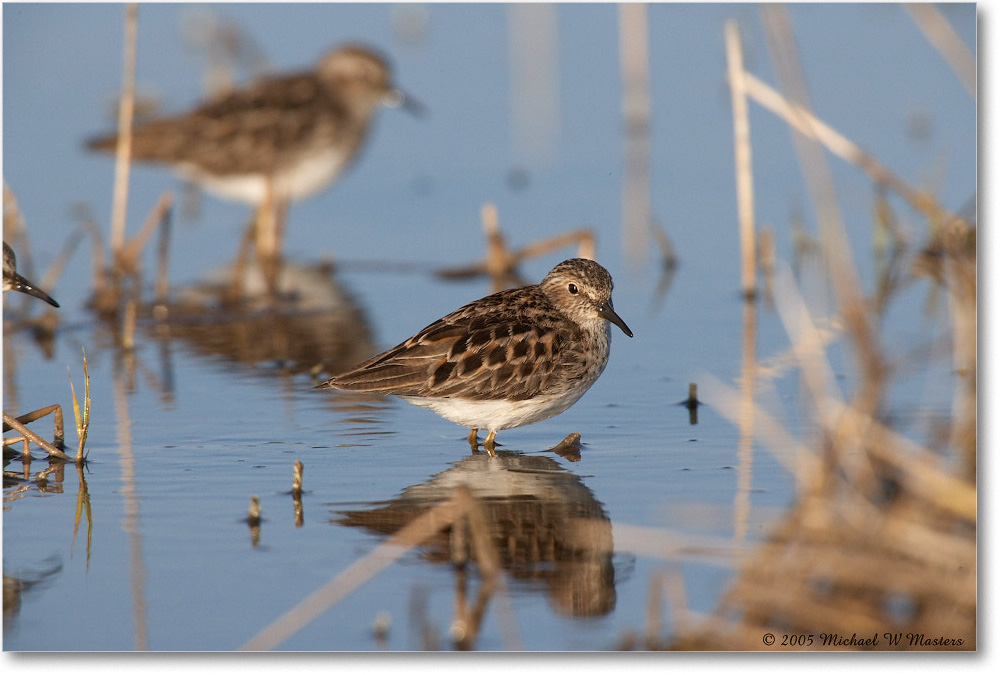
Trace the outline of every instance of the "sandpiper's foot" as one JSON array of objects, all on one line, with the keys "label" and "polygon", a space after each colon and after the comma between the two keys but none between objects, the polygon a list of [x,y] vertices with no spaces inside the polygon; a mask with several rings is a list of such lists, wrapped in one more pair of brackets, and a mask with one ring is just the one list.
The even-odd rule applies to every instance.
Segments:
[{"label": "sandpiper's foot", "polygon": [[496,431],[490,431],[483,443],[483,447],[488,453],[492,457],[496,457],[495,448],[496,443],[495,442]]},{"label": "sandpiper's foot", "polygon": [[478,429],[474,428],[471,429],[468,437],[468,441],[470,446],[474,452],[478,451],[479,444],[478,439]]}]

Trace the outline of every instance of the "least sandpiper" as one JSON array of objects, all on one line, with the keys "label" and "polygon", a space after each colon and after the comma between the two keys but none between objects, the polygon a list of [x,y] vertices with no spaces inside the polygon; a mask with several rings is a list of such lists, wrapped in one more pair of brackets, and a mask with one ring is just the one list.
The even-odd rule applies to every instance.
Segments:
[{"label": "least sandpiper", "polygon": [[23,292],[41,299],[55,307],[59,307],[58,303],[46,293],[40,289],[16,271],[16,257],[12,248],[5,242],[3,242],[3,293],[12,290]]},{"label": "least sandpiper", "polygon": [[456,423],[470,428],[469,443],[478,446],[478,429],[489,431],[483,445],[492,455],[497,431],[538,422],[568,410],[594,383],[607,365],[611,339],[609,321],[631,338],[632,333],[612,305],[612,278],[605,268],[592,260],[577,258],[564,261],[553,268],[539,284],[499,292],[473,302],[432,323],[401,344],[316,387],[398,395],[410,403],[427,408]]},{"label": "least sandpiper", "polygon": [[[291,202],[313,194],[334,181],[356,156],[365,141],[373,115],[379,106],[403,107],[417,113],[420,106],[394,87],[386,59],[367,48],[351,44],[328,52],[313,71],[264,79],[211,100],[186,114],[149,121],[133,129],[132,158],[169,165],[185,178],[222,197],[250,203],[257,207],[258,253],[266,256],[280,253],[284,213]],[[114,153],[118,136],[112,135],[88,141],[89,148]],[[272,250],[260,251],[263,236],[267,248]]]}]

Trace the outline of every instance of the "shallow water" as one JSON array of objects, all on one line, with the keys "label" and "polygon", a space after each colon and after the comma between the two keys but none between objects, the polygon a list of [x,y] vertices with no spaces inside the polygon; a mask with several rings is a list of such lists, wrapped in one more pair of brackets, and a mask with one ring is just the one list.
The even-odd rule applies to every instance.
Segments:
[{"label": "shallow water", "polygon": [[[314,304],[304,316],[205,320],[174,307],[165,325],[143,319],[134,354],[114,349],[111,330],[83,308],[90,289],[89,244],[80,248],[51,292],[63,306],[51,354],[5,321],[21,307],[21,298],[5,298],[3,409],[18,413],[59,402],[73,428],[67,369],[80,392],[83,346],[89,363],[93,403],[86,469],[68,466],[46,483],[4,477],[3,574],[24,584],[13,609],[4,608],[5,650],[231,650],[244,643],[462,483],[483,499],[503,564],[506,589],[490,594],[481,627],[467,646],[477,649],[583,650],[619,648],[628,634],[645,631],[652,580],[680,574],[687,609],[710,613],[735,570],[731,556],[706,551],[716,544],[731,552],[761,537],[795,497],[792,477],[759,445],[741,449],[739,431],[715,407],[701,406],[694,425],[684,405],[689,383],[738,382],[744,353],[744,307],[738,295],[738,246],[722,25],[730,17],[741,21],[750,69],[774,82],[758,15],[750,6],[651,6],[653,211],[676,245],[681,263],[666,287],[653,245],[645,261],[627,257],[622,242],[622,124],[615,7],[562,5],[555,10],[559,86],[557,141],[534,149],[511,120],[507,49],[515,10],[501,6],[428,6],[424,38],[406,42],[398,32],[400,17],[420,20],[422,8],[221,6],[218,14],[237,20],[279,69],[305,66],[330,45],[360,36],[391,54],[399,84],[429,108],[423,119],[383,110],[363,157],[335,188],[291,208],[287,249]],[[346,367],[491,290],[487,281],[444,282],[430,271],[472,262],[483,253],[480,207],[495,202],[512,247],[587,225],[597,234],[598,258],[615,276],[615,306],[636,337],[614,331],[611,362],[591,391],[568,412],[540,424],[501,433],[498,459],[471,453],[462,428],[400,401],[313,390],[312,363]],[[120,81],[121,7],[4,5],[4,175],[27,221],[37,271],[46,269],[75,226],[70,205],[86,201],[99,224],[109,221],[112,162],[83,152],[82,139],[111,126],[105,111]],[[914,184],[933,178],[943,205],[959,211],[975,189],[975,105],[900,7],[788,7],[818,114]],[[474,565],[464,571],[450,562],[449,542],[436,539],[414,548],[278,646],[289,651],[454,648],[450,630],[459,605],[474,609],[482,583]],[[781,259],[792,250],[788,224],[799,210],[816,231],[787,128],[757,108],[752,113],[758,222],[774,225]],[[167,110],[181,110],[200,98],[201,61],[182,50],[178,27],[188,8],[162,5],[140,8],[139,87],[155,88]],[[171,240],[171,279],[175,290],[192,285],[232,259],[248,209],[205,196],[198,220],[177,219]],[[872,189],[858,171],[831,160],[865,288],[877,275],[871,244]],[[920,419],[946,413],[951,406],[947,364],[935,364],[904,380],[893,393],[896,410]],[[899,293],[887,318],[886,338],[906,350],[928,338],[928,288],[918,284]],[[795,372],[786,370],[761,395],[790,429],[809,438]],[[136,167],[130,200],[130,231],[135,231],[161,192],[179,185],[166,171]],[[778,316],[761,302],[756,317],[756,355],[765,361],[789,346]],[[975,44],[975,6],[942,8],[967,44]],[[830,354],[842,388],[850,388],[853,364],[840,340]],[[575,248],[526,262],[520,271],[533,282]],[[572,431],[583,435],[578,458],[549,451]],[[675,557],[665,556],[653,530],[692,544]],[[294,461],[304,464],[304,492],[298,504],[290,492]],[[245,520],[251,495],[260,499],[263,520],[256,532]],[[669,636],[678,609],[675,596],[665,602],[662,635]],[[92,523],[73,524],[80,496],[88,496]],[[927,119],[930,136],[906,136],[907,124]],[[36,452],[29,476],[49,466]],[[334,270],[314,268],[326,258],[337,262]],[[16,459],[4,471],[23,472]]]}]

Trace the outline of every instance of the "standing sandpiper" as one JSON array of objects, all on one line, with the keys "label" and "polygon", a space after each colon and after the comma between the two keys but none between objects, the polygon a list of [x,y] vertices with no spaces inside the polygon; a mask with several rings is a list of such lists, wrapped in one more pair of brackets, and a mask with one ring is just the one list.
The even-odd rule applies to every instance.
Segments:
[{"label": "standing sandpiper", "polygon": [[489,430],[483,446],[493,455],[497,431],[538,422],[566,411],[592,386],[607,365],[610,349],[610,321],[631,338],[632,332],[614,310],[611,295],[614,282],[605,268],[592,260],[576,258],[557,264],[539,284],[502,291],[473,302],[434,322],[399,345],[316,387],[397,395],[413,404],[428,408],[451,421],[470,428],[469,444],[478,445],[477,430]]},{"label": "standing sandpiper", "polygon": [[5,242],[3,242],[3,293],[11,290],[20,291],[41,299],[55,307],[59,307],[58,303],[46,293],[38,288],[31,282],[16,272],[16,257],[12,248]]},{"label": "standing sandpiper", "polygon": [[[259,80],[242,89],[220,96],[183,115],[153,120],[133,129],[132,158],[170,165],[183,177],[224,198],[248,202],[257,207],[255,226],[257,255],[268,261],[281,253],[286,208],[293,201],[312,195],[335,180],[357,155],[364,142],[376,109],[383,105],[419,112],[420,106],[393,86],[387,61],[368,48],[350,44],[329,52],[313,71]],[[112,135],[88,141],[89,148],[114,153],[118,136]]]}]

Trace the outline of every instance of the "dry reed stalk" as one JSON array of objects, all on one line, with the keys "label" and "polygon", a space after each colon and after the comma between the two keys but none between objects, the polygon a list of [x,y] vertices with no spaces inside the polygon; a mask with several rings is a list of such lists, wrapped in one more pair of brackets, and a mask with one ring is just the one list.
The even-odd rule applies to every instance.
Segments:
[{"label": "dry reed stalk", "polygon": [[302,491],[303,477],[303,464],[300,460],[296,460],[293,465],[293,482],[292,495],[301,495]]},{"label": "dry reed stalk", "polygon": [[148,650],[149,637],[145,591],[146,575],[143,560],[142,534],[136,476],[136,461],[132,440],[132,426],[126,382],[126,375],[133,369],[128,365],[132,353],[121,354],[124,364],[116,363],[113,380],[113,398],[115,407],[119,461],[121,476],[122,517],[121,526],[129,539],[130,587],[132,595],[132,617],[134,629],[134,650],[139,651]]},{"label": "dry reed stalk", "polygon": [[[808,477],[816,474],[820,468],[820,461],[815,452],[790,434],[778,420],[757,403],[753,412],[755,417],[754,424],[756,437],[765,441],[765,447],[784,469],[796,477],[796,483],[800,491],[808,482]],[[704,378],[705,401],[717,409],[729,422],[738,427],[740,418],[738,414],[743,397],[738,390],[728,387],[714,377],[709,375]]]},{"label": "dry reed stalk", "polygon": [[513,285],[523,284],[517,273],[517,265],[525,259],[539,256],[574,243],[579,245],[578,256],[592,260],[596,259],[596,248],[594,234],[589,228],[583,228],[559,235],[513,250],[509,249],[499,225],[498,211],[493,203],[485,203],[481,210],[483,229],[487,239],[487,254],[481,262],[465,266],[439,269],[435,272],[440,278],[457,279],[479,276],[485,274],[491,277],[494,291]]},{"label": "dry reed stalk", "polygon": [[540,256],[572,244],[578,244],[578,257],[596,260],[596,244],[593,230],[586,228],[581,228],[561,235],[557,235],[542,241],[527,245],[515,251],[514,256],[519,261],[527,258]]},{"label": "dry reed stalk", "polygon": [[774,229],[770,227],[762,228],[758,240],[759,262],[763,279],[764,289],[765,303],[769,304],[773,304],[773,297],[774,275],[777,262],[777,253],[776,238]]},{"label": "dry reed stalk", "polygon": [[[860,391],[859,395],[872,410],[877,404],[877,392],[885,367],[875,348],[875,333],[869,320],[846,233],[844,229],[832,176],[821,147],[814,138],[803,134],[792,123],[793,137],[800,162],[820,224],[827,272],[831,277],[841,312],[864,362],[864,372],[869,375],[868,386]],[[793,37],[787,10],[781,5],[764,5],[762,10],[770,47],[780,78],[790,93],[789,98],[793,104],[792,114],[798,117],[810,110],[809,99]],[[809,118],[799,117],[799,126],[809,126]]]},{"label": "dry reed stalk", "polygon": [[668,565],[663,573],[662,584],[665,591],[668,604],[671,609],[671,622],[674,634],[685,634],[688,630],[688,626],[690,622],[690,611],[684,582],[683,571],[680,565],[675,562]]},{"label": "dry reed stalk", "polygon": [[293,467],[293,485],[291,493],[293,498],[293,503],[294,523],[297,528],[301,528],[304,523],[304,511],[302,503],[303,463],[299,460],[295,460]]},{"label": "dry reed stalk", "polygon": [[933,196],[911,187],[906,181],[885,167],[869,154],[807,110],[788,101],[778,92],[748,71],[745,75],[746,92],[748,96],[795,128],[799,132],[820,142],[833,154],[863,170],[875,184],[888,187],[906,200],[914,209],[923,214],[933,223],[965,223],[962,218],[942,207]]},{"label": "dry reed stalk", "polygon": [[108,289],[108,278],[103,236],[100,227],[88,213],[83,213],[78,228],[91,235],[92,285],[94,301],[99,314],[106,315],[110,314],[115,307]]},{"label": "dry reed stalk", "polygon": [[619,6],[619,37],[621,69],[623,84],[623,113],[625,125],[625,160],[622,223],[624,230],[624,247],[627,257],[634,264],[644,261],[648,252],[648,242],[651,225],[650,129],[651,109],[647,12],[645,3],[624,3]]},{"label": "dry reed stalk", "polygon": [[169,245],[172,221],[170,209],[165,209],[159,230],[160,234],[157,255],[157,272],[155,284],[155,306],[154,315],[156,319],[161,320],[166,319],[166,303],[169,292],[168,266],[169,260]]},{"label": "dry reed stalk", "polygon": [[[869,398],[856,396],[846,404],[835,389],[815,322],[785,273],[777,278],[776,306],[791,339],[807,384],[812,417],[818,422],[824,452],[798,451],[809,460],[799,474],[797,504],[745,564],[712,618],[699,622],[697,629],[678,636],[669,646],[678,649],[774,650],[839,648],[837,644],[771,645],[760,642],[763,634],[855,634],[882,637],[879,649],[914,648],[906,643],[886,643],[886,625],[904,633],[943,635],[960,641],[944,647],[975,650],[977,497],[974,474],[964,477],[962,468],[888,427],[871,411]],[[755,424],[768,450],[781,461],[799,443],[757,407]],[[730,389],[720,394],[709,377],[708,398],[736,423],[740,394]],[[860,388],[875,387],[878,400],[885,382],[862,373]],[[893,609],[892,598],[898,598],[901,609]],[[958,295],[975,295],[968,287]]]},{"label": "dry reed stalk", "polygon": [[741,285],[744,296],[749,299],[754,297],[756,284],[756,239],[755,234],[752,159],[747,100],[747,74],[744,69],[741,43],[737,24],[730,19],[725,27],[728,78],[731,94],[734,136],[734,156],[736,180],[738,217],[742,260]]},{"label": "dry reed stalk", "polygon": [[135,296],[135,290],[133,289],[128,298],[125,304],[122,320],[122,329],[120,333],[119,345],[126,351],[130,351],[134,350],[135,344],[135,332],[138,309],[138,300]]},{"label": "dry reed stalk", "polygon": [[739,435],[737,450],[737,488],[734,495],[733,514],[733,530],[734,546],[741,546],[746,540],[750,509],[750,492],[752,485],[753,447],[755,420],[754,412],[757,375],[756,346],[756,314],[757,304],[753,302],[744,302],[743,343],[740,380]]},{"label": "dry reed stalk", "polygon": [[49,266],[45,273],[40,280],[39,287],[47,292],[53,287],[64,271],[67,264],[72,254],[80,243],[85,233],[81,228],[77,227],[67,240],[63,247]]},{"label": "dry reed stalk", "polygon": [[121,98],[119,104],[118,128],[113,199],[112,226],[110,242],[111,248],[116,264],[124,250],[125,240],[125,230],[131,158],[132,126],[135,104],[135,83],[138,3],[129,3],[125,8],[123,62],[123,82]]},{"label": "dry reed stalk", "polygon": [[[828,273],[834,276],[843,275],[848,282],[841,282],[845,288],[855,286],[856,270],[845,236],[833,178],[821,146],[813,139],[796,130],[796,126],[790,126],[799,161],[819,223],[824,245],[823,252],[828,258],[827,263]],[[760,8],[771,54],[780,80],[789,100],[796,105],[793,111],[810,110],[811,106],[794,39],[787,9],[783,5],[767,4]]]},{"label": "dry reed stalk", "polygon": [[118,256],[118,263],[120,271],[124,273],[135,273],[138,269],[138,262],[142,251],[154,233],[162,227],[168,227],[173,200],[173,195],[171,191],[165,191],[161,195],[141,227],[139,232],[124,245]]},{"label": "dry reed stalk", "polygon": [[[28,424],[48,415],[53,414],[54,422],[53,441],[53,445],[60,448],[64,447],[64,424],[62,408],[59,404],[54,404],[17,416],[15,419],[22,424]],[[4,431],[8,430],[5,424]]]},{"label": "dry reed stalk", "polygon": [[942,14],[932,3],[908,3],[903,6],[928,40],[942,56],[955,73],[974,101],[977,99],[977,66],[975,57]]},{"label": "dry reed stalk", "polygon": [[663,572],[658,571],[651,574],[649,585],[649,591],[647,597],[646,620],[645,637],[647,646],[654,644],[661,634],[662,618]]}]

